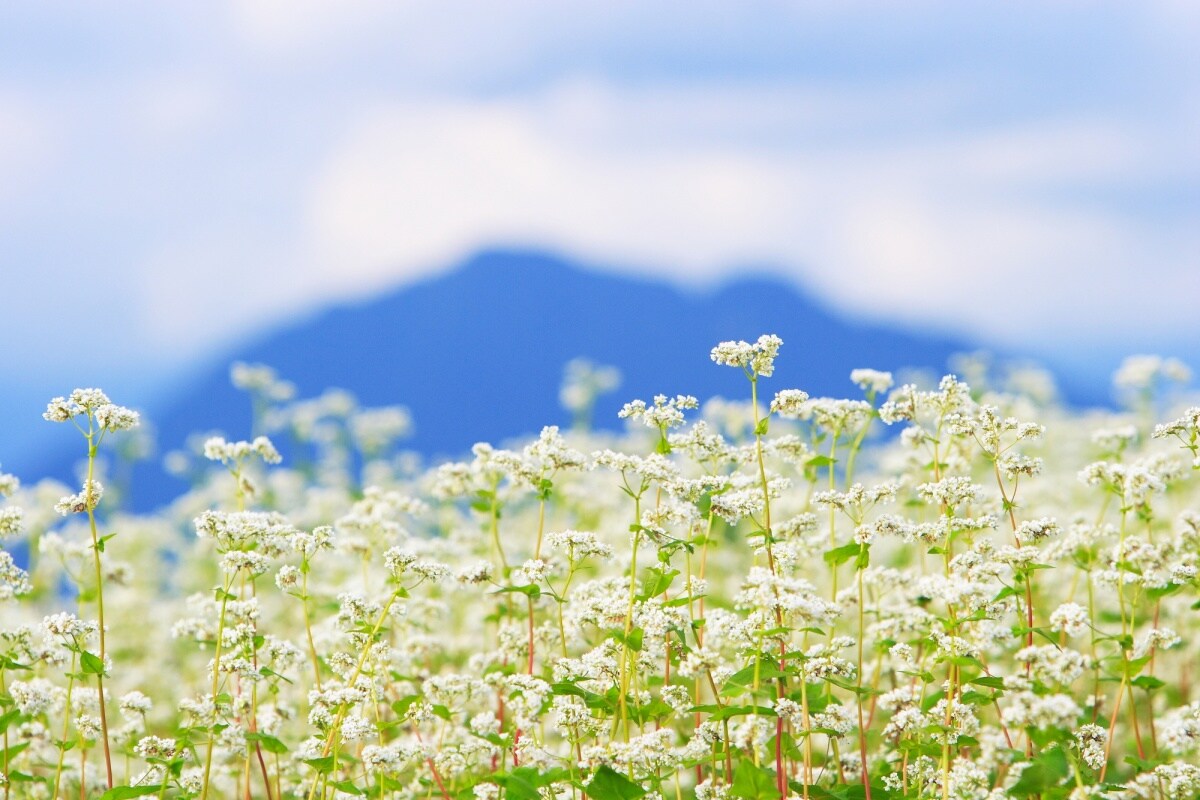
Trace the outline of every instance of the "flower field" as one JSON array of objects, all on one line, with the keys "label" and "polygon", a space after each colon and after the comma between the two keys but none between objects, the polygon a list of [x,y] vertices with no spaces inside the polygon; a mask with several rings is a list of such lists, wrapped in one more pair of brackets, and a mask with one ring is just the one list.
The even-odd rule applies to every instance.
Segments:
[{"label": "flower field", "polygon": [[[1037,372],[996,380],[975,368],[919,388],[872,369],[854,370],[844,400],[773,385],[776,359],[790,356],[776,336],[714,346],[711,367],[744,373],[744,396],[703,402],[685,394],[628,401],[623,434],[552,428],[506,447],[478,444],[464,460],[427,465],[395,448],[410,421],[401,409],[359,409],[342,394],[301,401],[269,368],[238,365],[232,375],[257,412],[245,442],[212,437],[168,459],[193,488],[153,516],[122,512],[117,455],[136,449],[140,418],[93,388],[50,401],[44,417],[77,445],[87,471],[78,487],[0,479],[0,715],[3,798],[364,798],[430,800],[666,800],[1106,798],[1200,798],[1200,490],[1200,407],[1172,406],[1171,386],[1188,378],[1178,361],[1137,356],[1116,375],[1123,411],[1063,408]],[[583,420],[614,375],[575,364],[562,398]]]}]

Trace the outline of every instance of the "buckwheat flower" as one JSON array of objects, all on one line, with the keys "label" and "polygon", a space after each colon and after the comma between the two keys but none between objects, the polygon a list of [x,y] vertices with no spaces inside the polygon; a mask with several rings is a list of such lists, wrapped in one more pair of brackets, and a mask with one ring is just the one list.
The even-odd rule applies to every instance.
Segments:
[{"label": "buckwheat flower", "polygon": [[769,334],[760,336],[754,344],[743,341],[723,341],[713,348],[710,354],[711,360],[720,365],[740,367],[753,376],[769,377],[773,374],[774,360],[783,342],[778,336]]},{"label": "buckwheat flower", "polygon": [[822,491],[813,495],[812,502],[817,505],[831,506],[848,514],[853,519],[861,519],[866,510],[877,504],[893,501],[899,488],[895,483],[887,483],[867,488],[860,483],[856,483],[845,492],[831,491]]},{"label": "buckwheat flower", "polygon": [[1177,358],[1164,358],[1153,355],[1134,355],[1126,358],[1114,373],[1113,382],[1116,387],[1124,389],[1141,390],[1152,388],[1156,382],[1167,380],[1184,383],[1191,379],[1191,370]]},{"label": "buckwheat flower", "polygon": [[175,741],[156,736],[147,736],[140,739],[135,746],[135,753],[142,758],[170,759],[175,756]]},{"label": "buckwheat flower", "polygon": [[915,656],[913,648],[909,644],[903,643],[898,643],[893,645],[889,649],[889,653],[895,663],[899,668],[908,669],[915,665]]},{"label": "buckwheat flower", "polygon": [[581,469],[587,463],[583,454],[569,446],[557,426],[544,426],[537,439],[523,449],[524,468],[540,473],[543,469],[551,471]]},{"label": "buckwheat flower", "polygon": [[973,736],[979,732],[980,722],[975,713],[975,707],[955,700],[948,701],[943,698],[936,703],[928,713],[930,724],[938,730],[931,736],[933,741],[942,744],[955,744],[960,736]]},{"label": "buckwheat flower", "polygon": [[873,536],[888,537],[896,537],[908,542],[916,541],[917,537],[916,525],[909,521],[896,515],[882,514],[871,525],[874,529]]},{"label": "buckwheat flower", "polygon": [[1033,684],[1022,675],[1011,675],[1004,678],[1005,690],[1003,713],[1006,723],[1011,727],[1034,727],[1044,730],[1052,728],[1070,728],[1075,725],[1082,712],[1079,706],[1069,694],[1053,693],[1042,695],[1035,694],[1029,687]]},{"label": "buckwheat flower", "polygon": [[445,580],[450,577],[452,573],[450,567],[444,564],[427,560],[421,560],[410,564],[409,569],[411,572],[424,580],[432,582],[439,582]]},{"label": "buckwheat flower", "polygon": [[83,639],[96,632],[97,628],[96,623],[79,620],[73,613],[62,612],[44,617],[42,624],[47,634],[65,639]]},{"label": "buckwheat flower", "polygon": [[203,455],[210,460],[220,462],[228,466],[236,465],[252,455],[260,457],[267,464],[278,464],[282,459],[276,448],[266,436],[258,436],[251,442],[246,441],[228,442],[222,437],[211,437],[205,441],[203,448]]},{"label": "buckwheat flower", "polygon": [[678,395],[673,398],[657,394],[653,399],[653,406],[648,406],[643,400],[635,400],[625,404],[618,414],[618,418],[636,420],[648,427],[664,430],[680,426],[685,422],[684,411],[698,408],[699,404],[695,397],[688,395]]},{"label": "buckwheat flower", "polygon": [[275,581],[278,588],[289,592],[297,588],[301,585],[302,573],[296,566],[286,565],[280,568],[276,575]]},{"label": "buckwheat flower", "polygon": [[11,497],[20,487],[20,481],[16,476],[5,473],[0,473],[0,498]]},{"label": "buckwheat flower", "polygon": [[892,373],[870,369],[853,369],[850,375],[850,380],[861,389],[871,394],[877,394],[885,392],[893,386],[894,382]]},{"label": "buckwheat flower", "polygon": [[81,492],[61,498],[54,506],[55,511],[64,516],[76,513],[84,513],[97,507],[103,495],[103,487],[97,480],[91,480],[86,482]]},{"label": "buckwheat flower", "polygon": [[28,681],[19,681],[11,683],[8,688],[9,694],[16,706],[22,714],[29,716],[36,716],[46,712],[57,706],[61,700],[60,690],[44,678],[34,678]]},{"label": "buckwheat flower", "polygon": [[774,526],[773,531],[777,538],[786,539],[800,537],[817,529],[819,522],[816,514],[809,512],[802,512],[786,519]]},{"label": "buckwheat flower", "polygon": [[695,794],[696,800],[727,800],[730,796],[730,786],[726,784],[714,784],[711,778],[707,778],[695,787]]},{"label": "buckwheat flower", "polygon": [[712,497],[710,506],[711,512],[731,524],[737,523],[740,519],[758,514],[765,507],[761,489],[748,488],[735,491],[729,491]]},{"label": "buckwheat flower", "polygon": [[963,638],[935,631],[930,634],[936,644],[935,660],[939,661],[949,659],[967,657],[978,658],[980,654],[977,648],[970,642]]},{"label": "buckwheat flower", "polygon": [[1072,683],[1084,673],[1091,665],[1091,660],[1085,655],[1074,650],[1062,649],[1052,645],[1024,647],[1013,656],[1017,662],[1030,665],[1036,677],[1046,683],[1066,686]]},{"label": "buckwheat flower", "polygon": [[12,556],[6,551],[0,549],[0,601],[6,601],[31,592],[32,588],[28,573],[23,569],[17,566]]},{"label": "buckwheat flower", "polygon": [[414,427],[412,417],[408,409],[401,406],[389,406],[357,411],[349,418],[348,425],[351,436],[360,450],[368,454],[378,453],[388,447],[395,441],[409,435]]},{"label": "buckwheat flower", "polygon": [[16,536],[21,532],[24,518],[24,510],[18,507],[9,507],[0,509],[0,539]]},{"label": "buckwheat flower", "polygon": [[550,566],[544,559],[529,559],[514,571],[514,580],[519,581],[526,585],[539,583],[545,579],[550,571]]},{"label": "buckwheat flower", "polygon": [[477,783],[472,788],[472,792],[475,800],[499,800],[501,794],[500,790],[500,786],[494,783]]},{"label": "buckwheat flower", "polygon": [[102,406],[111,404],[108,398],[100,389],[86,388],[84,389],[75,389],[68,398],[56,397],[51,400],[42,417],[48,421],[57,422],[65,422],[81,414],[90,414]]},{"label": "buckwheat flower", "polygon": [[1200,767],[1181,761],[1164,764],[1155,767],[1153,774],[1160,785],[1165,785],[1165,793],[1167,800],[1191,800],[1200,794]]},{"label": "buckwheat flower", "polygon": [[234,362],[230,369],[230,378],[232,385],[236,388],[260,394],[266,398],[278,402],[284,402],[293,398],[296,390],[294,385],[289,382],[280,380],[275,370],[268,366],[260,364],[250,364],[243,362]]},{"label": "buckwheat flower", "polygon": [[1001,456],[997,461],[997,465],[1007,480],[1011,481],[1020,476],[1025,477],[1031,477],[1040,474],[1044,467],[1043,459],[1019,454],[1009,454]]},{"label": "buckwheat flower", "polygon": [[706,420],[698,420],[684,432],[672,433],[668,435],[668,440],[673,449],[685,452],[697,461],[711,461],[728,460],[731,456],[731,448],[722,435],[711,428]]},{"label": "buckwheat flower", "polygon": [[1074,746],[1078,751],[1082,760],[1093,769],[1099,770],[1105,765],[1106,759],[1105,746],[1107,742],[1107,730],[1099,725],[1088,724],[1080,727],[1074,734]]},{"label": "buckwheat flower", "polygon": [[871,418],[874,412],[872,406],[865,401],[822,397],[810,399],[800,407],[799,418],[811,420],[814,424],[830,432],[838,432],[857,428]]},{"label": "buckwheat flower", "polygon": [[918,494],[927,501],[952,508],[961,505],[971,503],[977,500],[982,487],[973,483],[968,477],[948,477],[940,481],[920,484],[917,488]]},{"label": "buckwheat flower", "polygon": [[1075,603],[1068,602],[1060,605],[1050,616],[1050,624],[1051,630],[1065,632],[1069,637],[1081,636],[1091,628],[1089,614],[1085,608]]},{"label": "buckwheat flower", "polygon": [[1031,520],[1020,523],[1015,533],[1016,537],[1021,541],[1039,541],[1056,536],[1062,532],[1056,520],[1049,517]]},{"label": "buckwheat flower", "polygon": [[776,394],[770,405],[770,412],[785,418],[800,418],[804,412],[806,404],[809,399],[808,393],[798,389],[785,389]]},{"label": "buckwheat flower", "polygon": [[95,409],[94,416],[97,424],[102,430],[117,431],[126,430],[136,427],[140,424],[140,418],[138,413],[122,406],[109,403],[102,405]]},{"label": "buckwheat flower", "polygon": [[456,580],[461,583],[476,584],[489,582],[492,578],[493,566],[490,562],[484,561],[479,561],[468,567],[462,568],[455,573]]},{"label": "buckwheat flower", "polygon": [[1192,583],[1200,572],[1200,568],[1191,564],[1177,564],[1171,566],[1171,570],[1169,583],[1177,585],[1184,585]]},{"label": "buckwheat flower", "polygon": [[221,561],[221,568],[228,574],[236,574],[244,570],[253,578],[266,572],[269,566],[269,560],[260,553],[249,551],[232,551],[223,555]]},{"label": "buckwheat flower", "polygon": [[149,697],[139,691],[135,690],[120,696],[119,707],[126,719],[133,720],[141,720],[152,708],[153,704]]},{"label": "buckwheat flower", "polygon": [[1187,409],[1183,415],[1171,422],[1156,425],[1151,438],[1165,438],[1169,436],[1174,436],[1180,439],[1186,447],[1194,446],[1196,434],[1200,428],[1200,406],[1194,406]]},{"label": "buckwheat flower", "polygon": [[356,741],[369,738],[377,734],[379,730],[375,724],[359,715],[351,715],[344,718],[341,724],[340,731],[342,738],[347,741]]},{"label": "buckwheat flower", "polygon": [[906,706],[896,711],[883,730],[883,737],[888,738],[902,738],[913,735],[925,729],[928,725],[934,722],[916,706]]},{"label": "buckwheat flower", "polygon": [[1138,439],[1138,429],[1133,425],[1122,425],[1114,427],[1098,429],[1091,434],[1091,441],[1106,453],[1120,453]]},{"label": "buckwheat flower", "polygon": [[1176,646],[1182,642],[1182,638],[1173,629],[1166,627],[1157,627],[1151,629],[1135,639],[1133,658],[1140,658],[1150,653],[1151,649],[1169,649]]},{"label": "buckwheat flower", "polygon": [[334,535],[335,531],[332,526],[325,525],[314,528],[311,532],[293,531],[288,538],[288,544],[292,550],[306,559],[311,558],[318,552],[332,550],[334,545]]},{"label": "buckwheat flower", "polygon": [[384,552],[384,565],[394,578],[398,579],[418,560],[418,556],[411,551],[398,547],[393,547]]},{"label": "buckwheat flower", "polygon": [[603,558],[610,558],[614,555],[612,547],[600,541],[595,533],[579,531],[568,529],[568,530],[551,532],[547,534],[546,541],[552,548],[566,552],[570,560],[574,561],[587,556],[593,555]]},{"label": "buckwheat flower", "polygon": [[364,767],[373,772],[395,773],[401,770],[408,760],[407,754],[403,752],[396,743],[386,745],[368,745],[364,747],[361,756]]},{"label": "buckwheat flower", "polygon": [[1161,740],[1164,748],[1170,752],[1178,754],[1189,754],[1200,748],[1200,701],[1194,701],[1188,705],[1167,712],[1160,724]]},{"label": "buckwheat flower", "polygon": [[100,718],[86,713],[75,718],[75,726],[81,737],[89,741],[94,741],[99,738],[102,730]]},{"label": "buckwheat flower", "polygon": [[918,407],[922,402],[928,398],[928,393],[919,391],[916,385],[911,383],[903,385],[892,391],[887,401],[880,406],[879,413],[880,417],[883,422],[890,425],[902,421],[915,421]]},{"label": "buckwheat flower", "polygon": [[833,736],[838,737],[846,736],[855,726],[852,720],[850,709],[840,704],[834,703],[826,706],[823,711],[813,714],[811,718],[812,727],[828,732]]}]

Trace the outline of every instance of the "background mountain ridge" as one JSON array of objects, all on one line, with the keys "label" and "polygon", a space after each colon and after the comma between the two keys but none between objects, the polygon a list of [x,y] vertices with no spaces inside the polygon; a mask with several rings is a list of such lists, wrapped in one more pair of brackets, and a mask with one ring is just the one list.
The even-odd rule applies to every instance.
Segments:
[{"label": "background mountain ridge", "polygon": [[[616,367],[623,373],[620,389],[599,399],[593,416],[598,427],[616,428],[616,413],[628,399],[664,393],[742,398],[747,390],[739,372],[712,364],[707,353],[719,341],[777,333],[785,343],[767,391],[799,387],[814,395],[857,396],[847,375],[855,367],[944,369],[950,356],[978,347],[961,338],[844,317],[784,279],[760,270],[713,286],[682,288],[669,282],[613,273],[542,250],[484,249],[452,269],[371,298],[335,305],[262,333],[201,367],[174,395],[144,410],[156,430],[160,454],[182,447],[189,434],[216,430],[231,438],[246,438],[251,432],[250,400],[230,384],[229,365],[236,361],[267,364],[298,387],[300,398],[313,397],[334,386],[350,391],[364,407],[400,404],[411,410],[416,430],[402,445],[429,458],[461,456],[477,441],[497,442],[571,420],[559,403],[558,391],[566,363],[577,357]],[[161,472],[160,460],[137,471],[133,497],[139,508],[165,501],[184,486]],[[42,473],[67,479],[74,456],[51,452]]]}]

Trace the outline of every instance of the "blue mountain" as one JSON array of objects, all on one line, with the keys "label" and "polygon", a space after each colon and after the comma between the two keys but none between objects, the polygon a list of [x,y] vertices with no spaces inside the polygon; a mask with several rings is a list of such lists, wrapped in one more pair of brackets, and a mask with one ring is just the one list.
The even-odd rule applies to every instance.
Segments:
[{"label": "blue mountain", "polygon": [[[847,373],[856,366],[892,370],[908,366],[942,369],[951,354],[973,348],[970,343],[945,336],[862,322],[837,315],[784,280],[753,273],[711,289],[690,291],[671,284],[600,272],[556,256],[532,251],[494,250],[480,253],[450,271],[369,300],[330,308],[250,340],[198,373],[174,398],[146,410],[157,430],[161,452],[180,447],[191,432],[216,429],[241,439],[250,433],[250,405],[246,395],[230,386],[229,364],[236,360],[269,365],[297,385],[301,397],[315,396],[331,386],[351,390],[363,406],[403,404],[414,414],[415,434],[404,445],[432,457],[463,454],[475,441],[497,441],[569,421],[557,398],[565,363],[578,356],[618,367],[624,377],[619,391],[601,398],[594,413],[597,426],[617,427],[616,411],[629,399],[663,394],[744,397],[748,386],[739,371],[713,365],[707,353],[717,341],[777,333],[785,343],[767,390],[801,387],[811,394],[854,395]],[[156,469],[139,471],[132,496],[135,506],[144,508],[165,500],[184,487]],[[49,472],[70,474],[61,462]]]}]

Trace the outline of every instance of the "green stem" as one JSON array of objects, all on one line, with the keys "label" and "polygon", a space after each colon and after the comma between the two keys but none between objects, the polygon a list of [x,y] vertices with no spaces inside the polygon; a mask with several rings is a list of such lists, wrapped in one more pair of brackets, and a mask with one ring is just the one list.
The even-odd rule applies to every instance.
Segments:
[{"label": "green stem", "polygon": [[213,715],[209,731],[201,796],[201,800],[207,800],[210,784],[211,770],[215,741],[217,720],[219,711],[218,693],[219,689],[220,661],[228,601],[234,576],[230,576],[222,589],[221,604],[216,637],[211,691],[213,707]]},{"label": "green stem", "polygon": [[[101,548],[91,493],[98,443],[91,428],[91,422],[89,418],[87,473],[84,486],[84,504],[87,510],[92,543],[94,570],[96,584],[100,651],[99,656],[102,661],[106,661],[107,654],[104,605],[103,598],[103,577],[101,561]],[[107,786],[111,789],[114,783],[107,719],[103,671],[97,674],[98,697],[107,780]]]}]

